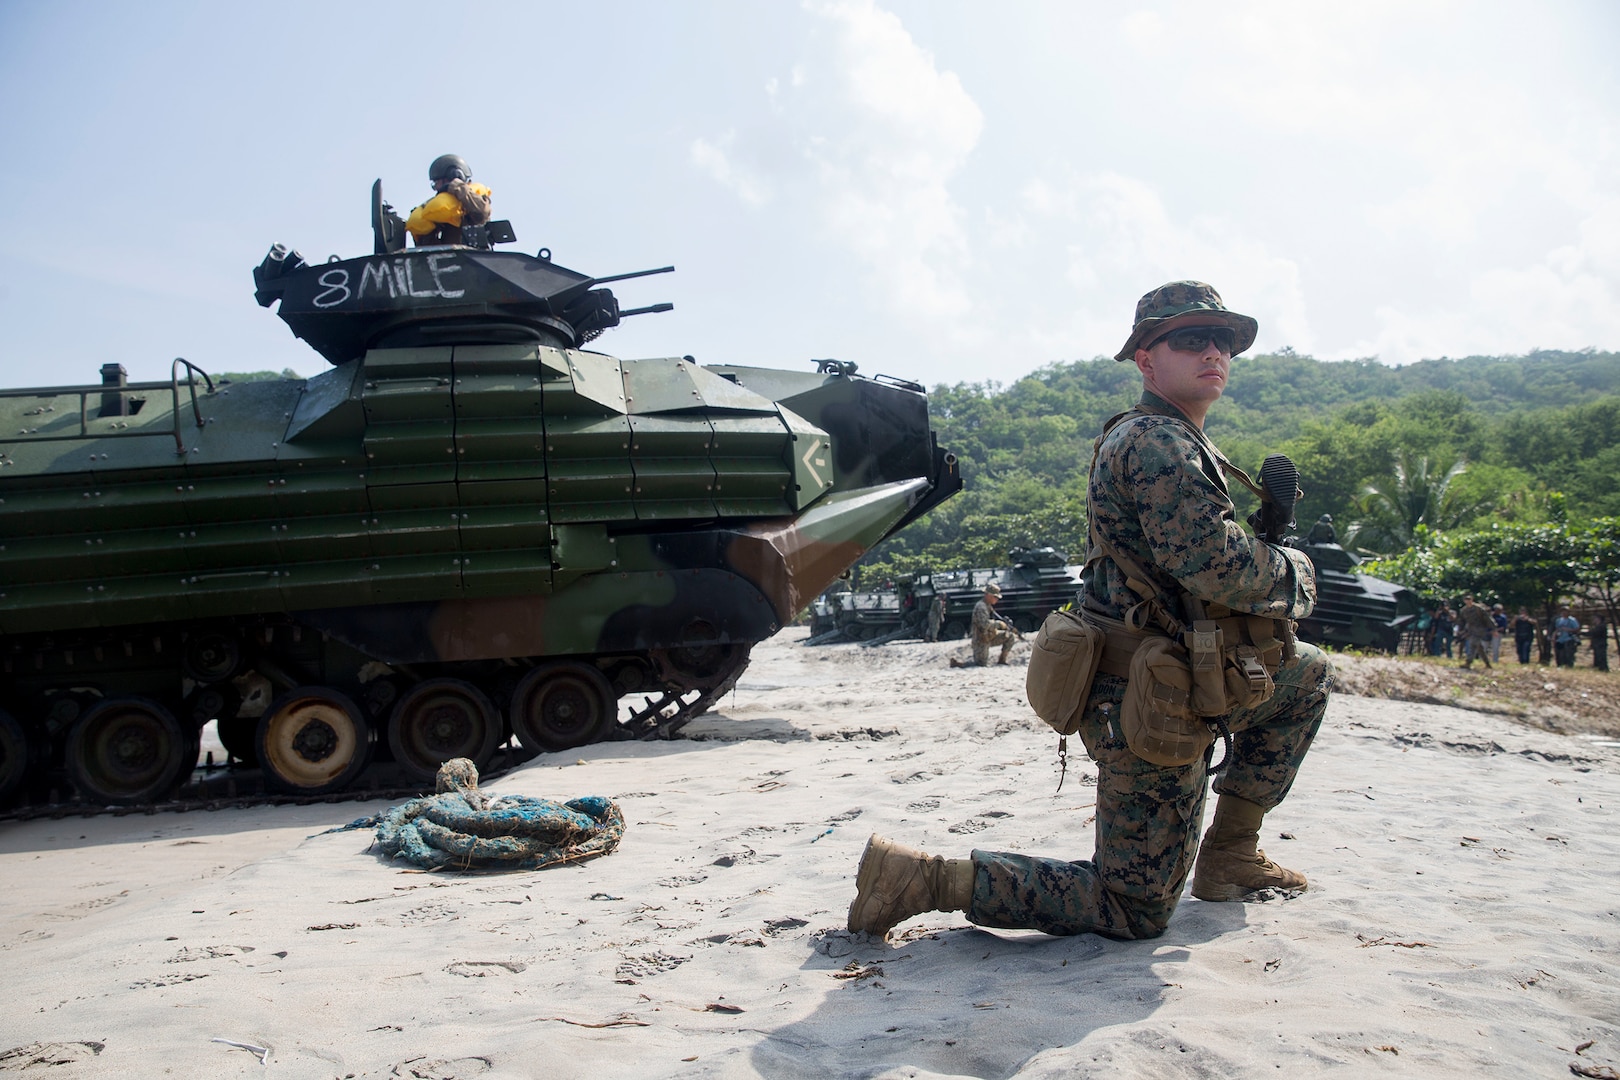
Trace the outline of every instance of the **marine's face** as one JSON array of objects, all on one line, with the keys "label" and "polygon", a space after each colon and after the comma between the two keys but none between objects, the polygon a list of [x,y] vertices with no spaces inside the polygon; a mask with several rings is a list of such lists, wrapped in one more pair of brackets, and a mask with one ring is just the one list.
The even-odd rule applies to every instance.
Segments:
[{"label": "marine's face", "polygon": [[1147,349],[1138,349],[1135,355],[1136,362],[1149,389],[1187,413],[1190,418],[1201,421],[1210,404],[1220,397],[1228,382],[1231,356],[1214,341],[1209,341],[1201,351],[1191,352],[1174,348],[1170,340],[1160,340]]}]

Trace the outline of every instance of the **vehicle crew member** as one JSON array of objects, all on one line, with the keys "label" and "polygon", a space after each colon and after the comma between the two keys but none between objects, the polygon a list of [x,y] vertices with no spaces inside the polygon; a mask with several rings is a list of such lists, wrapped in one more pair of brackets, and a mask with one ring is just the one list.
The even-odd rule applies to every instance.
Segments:
[{"label": "vehicle crew member", "polygon": [[488,224],[491,214],[491,189],[481,184],[471,183],[472,173],[465,160],[458,155],[442,155],[430,164],[429,179],[436,193],[432,198],[413,209],[405,224],[417,247],[462,243],[463,226]]},{"label": "vehicle crew member", "polygon": [[[1077,731],[1098,768],[1094,856],[1082,861],[977,850],[964,859],[942,859],[874,835],[862,855],[848,928],[880,936],[905,918],[930,910],[962,910],[979,926],[1038,929],[1051,934],[1096,933],[1122,939],[1150,938],[1164,932],[1191,873],[1193,896],[1210,901],[1241,901],[1265,890],[1304,890],[1306,877],[1274,863],[1257,847],[1262,817],[1284,799],[1325,712],[1330,668],[1324,653],[1302,642],[1274,673],[1275,692],[1260,705],[1223,716],[1234,736],[1231,751],[1214,784],[1219,799],[1201,851],[1197,842],[1206,796],[1206,762],[1165,768],[1138,757],[1128,746],[1118,721],[1128,681],[1110,673],[1096,675]],[[1221,465],[1225,459],[1202,432],[1206,413],[1227,387],[1231,357],[1254,343],[1257,321],[1226,309],[1215,289],[1198,282],[1174,282],[1149,292],[1137,305],[1135,327],[1116,359],[1133,360],[1142,375],[1143,393],[1137,407],[1103,434],[1088,487],[1089,507],[1102,545],[1094,545],[1083,579],[1084,606],[1100,615],[1119,619],[1140,600],[1107,548],[1137,563],[1161,595],[1187,596],[1243,614],[1279,619],[1303,618],[1315,605],[1315,569],[1303,551],[1256,540],[1238,524]]]},{"label": "vehicle crew member", "polygon": [[1313,524],[1306,537],[1306,544],[1333,544],[1337,542],[1336,531],[1330,514],[1323,514],[1318,518],[1317,522]]}]

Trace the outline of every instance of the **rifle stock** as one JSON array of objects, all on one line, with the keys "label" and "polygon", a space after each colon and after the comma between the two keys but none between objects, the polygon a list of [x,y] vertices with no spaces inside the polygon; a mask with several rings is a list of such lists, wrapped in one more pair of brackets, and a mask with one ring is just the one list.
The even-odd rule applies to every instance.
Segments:
[{"label": "rifle stock", "polygon": [[[1259,473],[1259,483],[1261,490],[1261,506],[1249,520],[1257,538],[1270,543],[1282,544],[1286,535],[1296,527],[1294,510],[1297,502],[1304,494],[1298,485],[1298,468],[1286,455],[1274,454],[1266,456]],[[1285,660],[1293,660],[1297,651],[1292,620],[1279,619]]]}]

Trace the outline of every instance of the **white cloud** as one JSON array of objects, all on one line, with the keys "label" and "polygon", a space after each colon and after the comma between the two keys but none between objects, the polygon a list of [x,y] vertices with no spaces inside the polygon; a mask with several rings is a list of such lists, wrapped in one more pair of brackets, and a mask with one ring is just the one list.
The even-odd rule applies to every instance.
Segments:
[{"label": "white cloud", "polygon": [[[1084,239],[1071,246],[1067,280],[1082,295],[1121,274],[1203,265],[1231,301],[1251,304],[1262,321],[1261,347],[1289,344],[1331,359],[1373,355],[1398,364],[1432,356],[1521,351],[1534,347],[1614,346],[1620,338],[1620,191],[1614,181],[1620,152],[1612,80],[1581,80],[1580,67],[1555,62],[1570,56],[1569,26],[1512,9],[1442,0],[1380,0],[1329,8],[1263,0],[1238,0],[1218,7],[1172,2],[1116,18],[1116,32],[1139,57],[1153,56],[1152,79],[1139,64],[1138,104],[1148,116],[1169,116],[1170,102],[1193,102],[1204,129],[1230,132],[1236,146],[1262,161],[1254,180],[1272,199],[1222,217],[1199,217],[1185,209],[1199,204],[1176,176],[1154,173],[1134,178],[1087,173],[1071,185],[1094,206],[1086,216],[1067,211]],[[1052,213],[1052,191],[1031,186],[1024,192],[1023,213]],[[1303,281],[1318,291],[1319,326],[1307,321]]]},{"label": "white cloud", "polygon": [[1162,45],[1165,35],[1164,19],[1157,11],[1140,9],[1127,13],[1121,20],[1121,31],[1126,41],[1139,50],[1155,50]]},{"label": "white cloud", "polygon": [[1341,356],[1376,355],[1390,364],[1446,355],[1522,353],[1534,348],[1573,349],[1613,346],[1620,335],[1620,198],[1608,199],[1580,224],[1577,243],[1559,246],[1528,265],[1482,267],[1463,280],[1455,294],[1384,305],[1375,310],[1377,333],[1337,352]]},{"label": "white cloud", "polygon": [[[1398,364],[1429,356],[1620,343],[1620,133],[1609,83],[1583,90],[1578,72],[1544,64],[1567,46],[1568,29],[1495,7],[1478,19],[1455,0],[1380,0],[1338,9],[1248,0],[1217,7],[1171,0],[1140,10],[1049,8],[1002,35],[945,32],[941,15],[929,26],[939,57],[922,47],[896,15],[867,0],[807,0],[804,52],[753,105],[762,119],[694,143],[693,161],[750,206],[769,199],[773,218],[803,236],[806,263],[826,264],[825,249],[850,254],[859,300],[838,319],[848,341],[904,343],[956,377],[1030,367],[1116,348],[1140,292],[1166,279],[1200,277],[1261,322],[1260,349],[1289,346],[1330,360],[1373,355]],[[994,80],[1006,67],[969,61],[962,48],[1022,46],[1003,60],[1032,65],[1016,96]],[[1035,89],[1064,122],[1036,125],[1006,110],[1024,107]],[[975,159],[990,123],[997,159]],[[1521,46],[1537,77],[1515,69]]]},{"label": "white cloud", "polygon": [[767,182],[733,159],[731,150],[736,134],[729,131],[714,142],[700,137],[694,140],[689,147],[690,160],[694,165],[751,206],[761,206],[771,199],[771,191]]},{"label": "white cloud", "polygon": [[[1585,271],[1603,276],[1610,281],[1620,281],[1620,195],[1614,195],[1600,202],[1581,223],[1578,232],[1580,243],[1575,247],[1558,249],[1549,255],[1549,264],[1560,267],[1570,273]],[[1611,309],[1611,314],[1620,315],[1620,310]]]},{"label": "white cloud", "polygon": [[1168,209],[1159,191],[1141,179],[1111,172],[1067,176],[1059,182],[1036,178],[1021,191],[1019,229],[1052,240],[1061,237],[1066,246],[1062,274],[1069,288],[1067,315],[1047,318],[1022,330],[1030,348],[1046,352],[1054,359],[1110,350],[1125,339],[1136,301],[1142,293],[1162,282],[1189,278],[1211,282],[1233,308],[1255,316],[1261,322],[1260,348],[1292,345],[1304,352],[1313,345],[1298,264],[1274,252],[1231,220],[1211,215],[1180,219]]},{"label": "white cloud", "polygon": [[[933,57],[916,43],[897,17],[866,0],[807,4],[804,9],[831,30],[832,47],[795,65],[786,84],[773,79],[768,93],[777,129],[693,143],[693,162],[749,203],[780,192],[785,212],[817,222],[822,239],[849,251],[861,265],[880,307],[943,333],[940,320],[963,319],[973,304],[962,277],[970,252],[963,211],[948,188],[976,145],[983,125],[982,113],[953,73],[939,70]],[[776,160],[768,179],[739,165],[741,158],[764,159]],[[767,141],[786,138],[792,152],[768,155]]]}]

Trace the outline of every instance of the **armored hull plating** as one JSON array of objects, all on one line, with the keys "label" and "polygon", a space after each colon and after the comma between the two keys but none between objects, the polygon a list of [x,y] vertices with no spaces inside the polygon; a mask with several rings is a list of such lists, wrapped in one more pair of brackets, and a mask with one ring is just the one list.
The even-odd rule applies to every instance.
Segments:
[{"label": "armored hull plating", "polygon": [[851,365],[824,364],[818,373],[698,365],[689,358],[623,360],[577,347],[628,313],[592,279],[525,255],[440,247],[313,266],[279,250],[257,271],[258,296],[335,365],[316,378],[219,385],[181,361],[171,382],[0,391],[0,801],[35,797],[47,781],[94,803],[148,803],[176,789],[196,762],[199,726],[213,718],[233,755],[259,765],[268,788],[307,795],[351,786],[375,757],[401,782],[419,783],[451,756],[483,762],[511,735],[533,752],[618,736],[667,733],[724,692],[746,664],[749,648],[785,624],[868,548],[961,487],[952,459],[934,446],[920,387],[855,376]]},{"label": "armored hull plating", "polygon": [[1296,544],[1310,557],[1317,572],[1318,602],[1310,617],[1299,621],[1298,634],[1302,639],[1316,644],[1397,652],[1402,632],[1420,613],[1420,598],[1403,586],[1358,572],[1359,558],[1336,544]]}]

